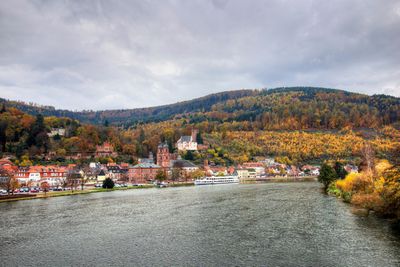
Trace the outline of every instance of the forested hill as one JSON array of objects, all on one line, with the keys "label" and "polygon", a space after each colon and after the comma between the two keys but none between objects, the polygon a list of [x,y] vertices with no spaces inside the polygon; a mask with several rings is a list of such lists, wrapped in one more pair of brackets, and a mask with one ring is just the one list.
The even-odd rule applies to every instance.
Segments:
[{"label": "forested hill", "polygon": [[41,107],[13,101],[0,100],[0,102],[5,102],[7,106],[13,106],[25,112],[32,114],[42,113],[47,116],[68,117],[80,120],[82,122],[101,124],[107,121],[112,124],[133,125],[139,122],[156,122],[184,118],[190,123],[200,123],[204,121],[213,121],[221,123],[228,122],[249,122],[258,129],[338,129],[348,126],[359,128],[375,128],[384,125],[390,125],[399,126],[400,114],[400,98],[383,95],[375,95],[371,96],[333,89],[309,87],[288,87],[282,88],[259,90],[245,90],[231,91],[214,94],[199,98],[174,104],[147,108],[119,110],[91,111],[74,112],[65,110],[58,110],[52,107]]},{"label": "forested hill", "polygon": [[85,123],[102,124],[106,122],[113,124],[131,125],[140,122],[157,122],[167,120],[173,118],[175,115],[189,113],[205,111],[209,111],[214,104],[226,101],[227,100],[241,98],[247,96],[258,95],[260,91],[254,90],[236,90],[234,91],[229,91],[212,94],[191,100],[180,102],[173,104],[152,107],[132,109],[109,110],[97,111],[75,111],[55,109],[53,106],[43,106],[35,104],[18,101],[12,101],[0,98],[0,104],[6,103],[4,104],[9,107],[14,107],[22,111],[32,115],[43,114],[41,115],[47,116],[66,117],[76,119]]}]

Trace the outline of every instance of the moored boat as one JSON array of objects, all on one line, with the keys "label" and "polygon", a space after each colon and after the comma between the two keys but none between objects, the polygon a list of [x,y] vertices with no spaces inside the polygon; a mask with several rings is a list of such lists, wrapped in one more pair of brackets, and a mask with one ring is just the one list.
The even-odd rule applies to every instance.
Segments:
[{"label": "moored boat", "polygon": [[240,181],[238,177],[239,176],[213,176],[209,177],[205,177],[200,179],[195,180],[194,184],[197,185],[208,185],[227,184],[238,184]]}]

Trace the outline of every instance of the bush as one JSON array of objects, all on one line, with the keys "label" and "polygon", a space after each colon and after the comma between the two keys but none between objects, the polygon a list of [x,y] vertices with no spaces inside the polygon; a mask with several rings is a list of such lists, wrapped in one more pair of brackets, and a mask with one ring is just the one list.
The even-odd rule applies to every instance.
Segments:
[{"label": "bush", "polygon": [[342,193],[342,191],[336,187],[336,183],[331,183],[328,188],[327,191],[328,194],[335,195],[337,197],[341,197]]},{"label": "bush", "polygon": [[381,211],[384,204],[381,197],[376,192],[368,194],[364,193],[357,193],[352,196],[351,202],[352,204],[360,206],[364,208],[377,211]]},{"label": "bush", "polygon": [[338,177],[334,169],[330,166],[326,164],[323,164],[320,171],[320,175],[318,177],[318,181],[324,184],[325,190],[327,190],[330,183],[336,180]]},{"label": "bush", "polygon": [[156,175],[155,178],[157,180],[161,182],[162,181],[166,180],[167,178],[167,177],[164,171],[163,170],[159,170]]},{"label": "bush", "polygon": [[114,188],[114,184],[115,185],[112,179],[110,178],[106,178],[103,182],[103,183],[102,187],[106,189],[110,189]]}]

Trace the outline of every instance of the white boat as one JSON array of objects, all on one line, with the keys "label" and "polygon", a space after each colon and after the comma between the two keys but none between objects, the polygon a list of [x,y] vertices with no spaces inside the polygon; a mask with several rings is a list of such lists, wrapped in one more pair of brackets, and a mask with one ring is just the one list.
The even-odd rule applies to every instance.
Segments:
[{"label": "white boat", "polygon": [[239,184],[240,180],[239,180],[238,176],[213,176],[209,177],[205,177],[200,179],[195,180],[194,183],[196,185],[208,185],[227,184]]}]

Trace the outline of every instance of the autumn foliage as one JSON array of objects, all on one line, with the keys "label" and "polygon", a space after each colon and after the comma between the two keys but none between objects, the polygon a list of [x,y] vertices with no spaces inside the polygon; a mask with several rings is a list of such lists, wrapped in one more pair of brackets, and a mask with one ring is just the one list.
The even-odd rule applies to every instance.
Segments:
[{"label": "autumn foliage", "polygon": [[344,180],[337,180],[335,184],[336,188],[340,190],[340,194],[351,203],[367,209],[376,211],[385,215],[395,216],[400,219],[400,170],[399,166],[393,166],[386,160],[380,160],[372,171],[363,171],[359,173],[349,173]]}]

